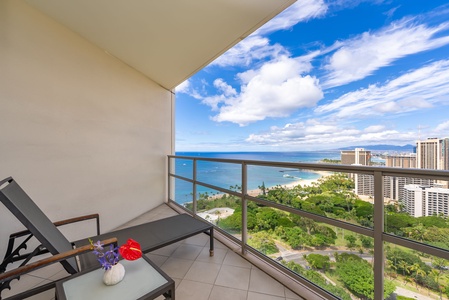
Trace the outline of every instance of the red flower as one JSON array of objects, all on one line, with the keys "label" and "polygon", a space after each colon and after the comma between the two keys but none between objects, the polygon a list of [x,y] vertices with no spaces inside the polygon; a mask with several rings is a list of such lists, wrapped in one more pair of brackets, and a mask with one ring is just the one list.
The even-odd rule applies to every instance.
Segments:
[{"label": "red flower", "polygon": [[135,260],[141,257],[142,255],[140,244],[132,239],[128,239],[126,244],[123,244],[119,249],[119,251],[122,257],[127,260]]}]

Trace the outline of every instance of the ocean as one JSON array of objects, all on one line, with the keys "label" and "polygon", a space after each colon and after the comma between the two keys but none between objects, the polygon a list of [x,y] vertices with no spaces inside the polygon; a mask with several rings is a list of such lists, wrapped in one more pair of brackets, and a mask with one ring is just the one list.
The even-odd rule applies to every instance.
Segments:
[{"label": "ocean", "polygon": [[[319,151],[307,152],[304,151],[300,152],[176,152],[176,155],[183,156],[210,158],[236,159],[287,162],[316,163],[324,159],[340,159],[340,151]],[[274,167],[248,166],[248,190],[252,190],[256,189],[263,184],[268,188],[273,186],[290,184],[301,179],[312,180],[319,178],[321,176],[314,172],[303,170]],[[202,161],[197,162],[197,180],[223,188],[230,189],[231,186],[240,185],[241,179],[241,168],[240,164],[221,163]],[[183,180],[175,179],[175,198],[178,203],[192,202],[192,184]],[[193,169],[193,165],[191,160],[179,159],[175,159],[175,166],[176,174],[182,176],[192,179]],[[210,194],[216,191],[201,186],[197,186],[197,193],[203,193],[207,192]]]}]

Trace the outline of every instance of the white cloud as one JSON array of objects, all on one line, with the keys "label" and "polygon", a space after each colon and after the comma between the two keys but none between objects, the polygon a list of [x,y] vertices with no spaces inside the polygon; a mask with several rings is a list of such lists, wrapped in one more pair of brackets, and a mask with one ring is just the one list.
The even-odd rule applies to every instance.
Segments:
[{"label": "white cloud", "polygon": [[415,24],[413,19],[405,19],[394,23],[387,27],[375,32],[366,32],[350,40],[338,42],[338,50],[333,53],[324,67],[329,73],[325,78],[323,86],[328,87],[339,86],[357,80],[362,79],[370,75],[375,71],[381,68],[389,65],[395,60],[408,55],[440,47],[449,44],[449,36],[433,37],[449,28],[449,23],[443,23],[435,27],[428,27],[422,24]]},{"label": "white cloud", "polygon": [[372,133],[381,132],[385,130],[385,126],[383,125],[372,125],[374,126],[370,126],[364,129],[364,132],[367,133]]},{"label": "white cloud", "polygon": [[188,89],[189,91],[190,85],[190,81],[188,80],[186,80],[183,82],[175,88],[175,92],[183,93],[187,93]]},{"label": "white cloud", "polygon": [[394,7],[384,13],[384,15],[385,15],[390,18],[392,18],[397,9],[401,7],[400,5],[395,7]]},{"label": "white cloud", "polygon": [[254,61],[260,60],[268,58],[273,58],[277,57],[281,55],[285,55],[289,54],[288,52],[282,45],[278,44],[271,45],[269,39],[261,36],[255,35],[251,35],[230,49],[218,58],[209,65],[216,65],[221,67],[230,66],[248,66]]},{"label": "white cloud", "polygon": [[300,76],[305,71],[310,69],[310,65],[302,61],[283,56],[277,60],[265,64],[259,69],[249,71],[239,75],[242,80],[242,85],[240,89],[240,94],[228,93],[229,86],[221,80],[218,85],[223,93],[219,95],[204,98],[203,103],[220,112],[211,119],[218,122],[229,121],[244,126],[252,122],[263,120],[268,117],[287,117],[299,108],[306,107],[313,107],[323,96],[317,79],[308,75],[306,76]]},{"label": "white cloud", "polygon": [[215,82],[213,83],[216,88],[223,92],[224,96],[228,97],[233,96],[235,96],[237,93],[235,89],[231,86],[226,83],[223,79],[220,78],[213,81]]},{"label": "white cloud", "polygon": [[442,123],[441,123],[436,127],[435,131],[438,132],[443,132],[447,134],[447,133],[449,130],[449,120],[447,121],[446,121]]},{"label": "white cloud", "polygon": [[329,103],[318,107],[314,112],[322,114],[326,113],[337,118],[363,118],[369,116],[378,116],[388,113],[402,113],[431,107],[437,104],[447,105],[449,101],[448,97],[449,91],[449,59],[435,62],[416,70],[411,71],[401,76],[382,85],[371,85],[366,88],[345,94]]},{"label": "white cloud", "polygon": [[192,86],[190,82],[190,80],[187,80],[183,82],[175,88],[175,93],[183,93],[189,95],[194,98],[197,99],[201,99],[203,98],[198,91],[194,88]]},{"label": "white cloud", "polygon": [[273,32],[275,31],[288,29],[300,22],[306,21],[310,19],[317,18],[322,16],[326,13],[328,8],[326,4],[323,0],[302,0],[296,2],[284,11],[257,30],[255,34],[261,35]]},{"label": "white cloud", "polygon": [[207,105],[211,107],[213,111],[215,111],[219,110],[219,104],[224,103],[228,103],[229,98],[237,95],[236,91],[233,87],[229,85],[220,78],[219,78],[215,80],[214,81],[214,87],[216,87],[222,93],[219,95],[217,95],[209,97],[205,97],[202,101],[202,103]]},{"label": "white cloud", "polygon": [[414,141],[416,137],[415,132],[399,132],[395,130],[385,128],[385,125],[373,125],[361,130],[350,127],[342,126],[335,122],[326,122],[314,120],[308,120],[307,122],[303,122],[292,124],[288,124],[283,127],[272,127],[268,132],[257,134],[251,134],[246,140],[246,142],[257,145],[272,146],[295,149],[327,149],[336,148],[350,144],[356,145],[359,144],[392,144],[409,143]]},{"label": "white cloud", "polygon": [[226,52],[210,64],[222,67],[227,66],[248,66],[255,61],[266,59],[273,59],[282,55],[289,55],[289,51],[279,44],[270,44],[270,40],[263,36],[275,31],[288,29],[300,22],[306,21],[310,19],[319,17],[325,14],[327,10],[327,6],[323,0],[303,0],[295,3],[280,14],[268,22],[252,34]]}]

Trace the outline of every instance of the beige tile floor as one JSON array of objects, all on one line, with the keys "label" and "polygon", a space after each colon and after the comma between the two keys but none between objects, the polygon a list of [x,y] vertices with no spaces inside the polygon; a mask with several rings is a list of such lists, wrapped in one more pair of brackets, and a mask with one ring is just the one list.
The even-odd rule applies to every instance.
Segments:
[{"label": "beige tile floor", "polygon": [[[296,300],[301,298],[218,241],[214,243],[215,248],[213,257],[209,257],[209,237],[203,233],[152,252],[146,255],[176,282],[176,299],[181,300]],[[17,292],[52,280],[66,276],[60,265],[57,264],[29,275],[23,276],[20,282],[13,281],[13,291]],[[147,213],[120,227],[125,227],[178,214],[166,205],[162,205]],[[54,289],[28,299],[41,300],[54,299]],[[5,298],[13,293],[6,291],[1,295]],[[159,296],[158,300],[164,298]]]}]

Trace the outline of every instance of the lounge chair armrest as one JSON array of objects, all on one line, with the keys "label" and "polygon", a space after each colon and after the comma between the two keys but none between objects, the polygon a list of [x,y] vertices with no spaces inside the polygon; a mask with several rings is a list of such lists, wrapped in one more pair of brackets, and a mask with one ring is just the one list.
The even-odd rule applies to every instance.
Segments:
[{"label": "lounge chair armrest", "polygon": [[[96,223],[97,235],[100,235],[100,227],[99,214],[89,214],[91,215],[86,215],[78,217],[72,218],[67,219],[59,221],[53,223],[56,227],[70,224],[83,221],[94,219],[96,219]],[[30,230],[25,230],[13,233],[10,235],[10,239],[12,239],[16,238],[30,234]]]},{"label": "lounge chair armrest", "polygon": [[98,235],[100,235],[100,225],[99,214],[97,213],[95,214],[91,214],[73,218],[68,219],[60,221],[54,222],[54,224],[56,227],[64,225],[66,225],[78,222],[94,219],[96,219],[97,236]]},{"label": "lounge chair armrest", "polygon": [[[25,259],[30,253],[20,255],[19,252],[22,249],[26,249],[28,240],[33,237],[32,233],[28,230],[21,231],[10,234],[6,252],[4,257],[3,262],[0,262],[0,272],[5,271],[7,264],[17,261]],[[67,225],[87,220],[96,219],[96,227],[97,235],[100,235],[100,229],[99,214],[91,214],[68,219],[59,221],[53,223],[56,227],[61,226]],[[21,237],[25,237],[23,241],[17,246],[15,246],[16,239]],[[45,248],[38,253],[40,254],[48,252]]]},{"label": "lounge chair armrest", "polygon": [[[0,274],[0,282],[13,279],[22,275],[41,268],[46,266],[69,258],[89,251],[93,250],[93,246],[91,244],[80,247],[52,256],[18,268],[8,271],[4,273]],[[105,245],[113,244],[117,245],[117,238],[112,238],[101,241],[101,243]]]}]

